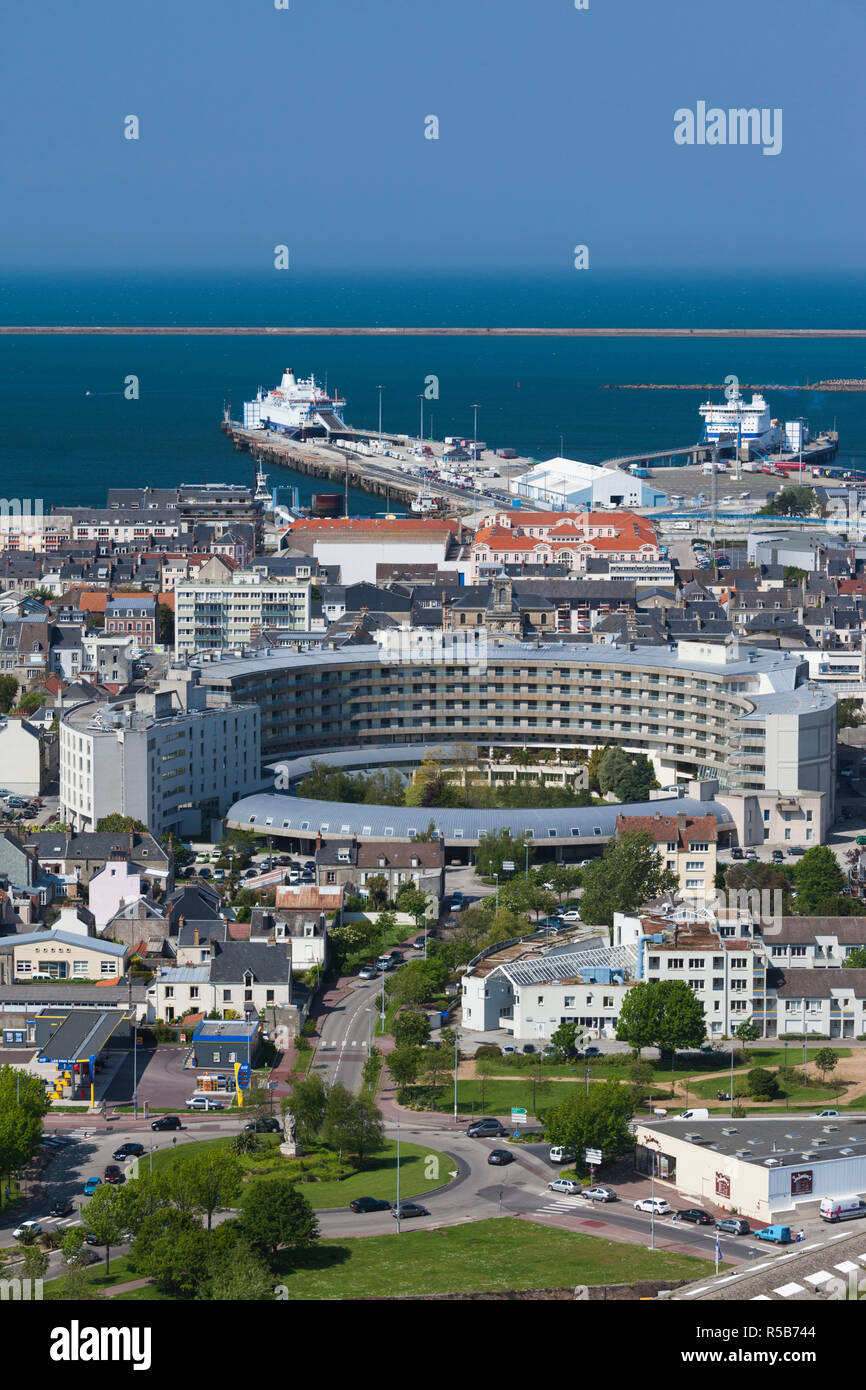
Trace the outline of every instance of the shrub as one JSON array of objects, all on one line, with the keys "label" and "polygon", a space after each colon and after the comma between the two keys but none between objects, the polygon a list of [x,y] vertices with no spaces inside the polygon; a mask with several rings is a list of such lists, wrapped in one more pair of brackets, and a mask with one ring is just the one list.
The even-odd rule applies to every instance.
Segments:
[{"label": "shrub", "polygon": [[295,1046],[298,1053],[305,1053],[312,1050],[312,1046],[308,1038],[301,1032],[295,1039]]},{"label": "shrub", "polygon": [[475,1054],[475,1058],[501,1058],[503,1054],[499,1046],[491,1044],[486,1044],[477,1048]]},{"label": "shrub", "polygon": [[315,1036],[316,1032],[316,1024],[314,1020],[308,1018],[302,1026],[300,1031],[303,1036],[307,1038]]}]

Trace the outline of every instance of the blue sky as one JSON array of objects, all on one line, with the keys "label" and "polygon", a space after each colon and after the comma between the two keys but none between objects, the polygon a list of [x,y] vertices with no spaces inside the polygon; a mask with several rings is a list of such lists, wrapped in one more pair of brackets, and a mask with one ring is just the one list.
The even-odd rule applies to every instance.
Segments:
[{"label": "blue sky", "polygon": [[[5,194],[0,263],[15,270],[224,268],[256,275],[271,269],[275,244],[289,244],[293,270],[567,271],[577,242],[589,245],[592,268],[615,272],[662,268],[813,272],[861,268],[866,200],[861,153],[866,123],[866,91],[862,79],[866,8],[861,0],[726,0],[590,0],[587,12],[564,0],[292,0],[288,11],[275,11],[272,0],[39,0],[5,0],[0,57],[0,176]],[[754,147],[679,147],[673,142],[674,111],[706,104],[783,109],[783,148],[775,158]],[[123,140],[123,119],[133,113],[141,120],[141,139]],[[427,115],[440,119],[440,139],[423,138]]]}]

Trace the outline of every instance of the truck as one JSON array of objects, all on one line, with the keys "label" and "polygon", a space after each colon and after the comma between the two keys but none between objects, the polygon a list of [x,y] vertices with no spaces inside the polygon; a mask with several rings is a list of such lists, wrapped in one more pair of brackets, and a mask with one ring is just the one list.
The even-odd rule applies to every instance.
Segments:
[{"label": "truck", "polygon": [[790,1226],[786,1225],[772,1225],[759,1230],[755,1230],[753,1234],[756,1239],[778,1244],[784,1244],[791,1243],[793,1239]]}]

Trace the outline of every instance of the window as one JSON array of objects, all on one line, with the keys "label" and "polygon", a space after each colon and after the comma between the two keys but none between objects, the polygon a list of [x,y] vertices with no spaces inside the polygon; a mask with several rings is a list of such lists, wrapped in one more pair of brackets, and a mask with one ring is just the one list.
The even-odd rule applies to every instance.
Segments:
[{"label": "window", "polygon": [[688,967],[691,970],[704,968],[706,962],[701,958],[689,958]]},{"label": "window", "polygon": [[166,986],[165,991],[165,998],[170,999],[174,997],[174,986]]},{"label": "window", "polygon": [[676,969],[678,970],[683,968],[684,963],[684,959],[680,957],[672,957],[668,959],[668,968],[672,970]]}]

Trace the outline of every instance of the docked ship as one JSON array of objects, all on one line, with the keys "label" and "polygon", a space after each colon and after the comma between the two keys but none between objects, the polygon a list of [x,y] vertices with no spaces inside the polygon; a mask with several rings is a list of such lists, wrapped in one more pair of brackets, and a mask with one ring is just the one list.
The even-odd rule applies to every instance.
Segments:
[{"label": "docked ship", "polygon": [[275,430],[288,435],[333,435],[351,433],[342,415],[347,402],[336,395],[330,396],[316,381],[313,375],[306,379],[296,379],[292,368],[284,370],[279,387],[266,391],[260,387],[254,400],[244,402],[243,421],[245,429]]},{"label": "docked ship", "polygon": [[754,392],[749,404],[735,385],[726,390],[726,399],[724,403],[705,402],[698,408],[704,424],[702,441],[726,447],[749,445],[757,449],[771,449],[779,444],[781,436],[780,421],[771,418],[770,408],[764,396]]}]

